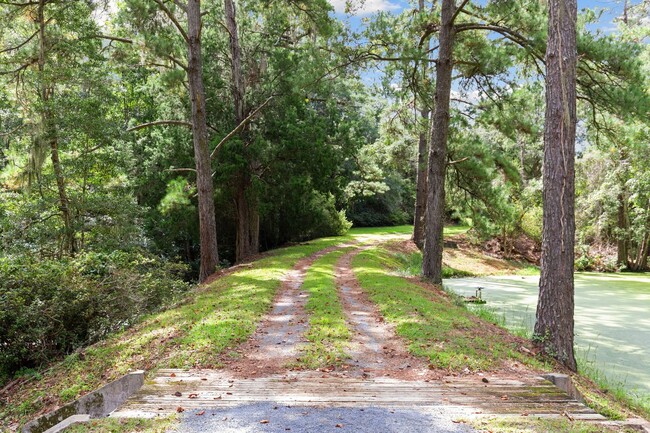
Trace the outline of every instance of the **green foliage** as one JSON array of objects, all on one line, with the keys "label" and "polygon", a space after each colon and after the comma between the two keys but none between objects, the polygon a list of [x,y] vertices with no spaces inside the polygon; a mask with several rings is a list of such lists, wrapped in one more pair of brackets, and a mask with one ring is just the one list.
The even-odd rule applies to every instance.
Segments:
[{"label": "green foliage", "polygon": [[350,200],[347,207],[347,213],[354,226],[362,227],[403,225],[412,222],[413,216],[413,207],[414,197],[412,187],[412,183],[407,179],[402,179],[396,176],[391,176],[384,179],[382,184],[386,186],[384,191],[379,191],[371,195],[361,194]]},{"label": "green foliage", "polygon": [[617,263],[616,257],[613,256],[603,255],[596,252],[591,252],[588,245],[581,245],[577,247],[578,252],[578,256],[575,261],[575,270],[581,272],[587,271],[608,272],[619,272],[625,268],[621,264]]},{"label": "green foliage", "polygon": [[185,266],[140,253],[115,251],[111,253],[85,253],[69,260],[37,260],[26,255],[0,258],[0,325],[0,344],[3,348],[0,358],[0,377],[8,378],[20,368],[37,367],[50,360],[100,339],[114,331],[131,325],[145,314],[155,311],[176,299],[187,290],[188,286],[182,281],[187,270]]},{"label": "green foliage", "polygon": [[186,212],[191,209],[191,204],[190,197],[197,191],[188,182],[185,178],[180,178],[180,177],[170,181],[167,187],[167,192],[160,202],[158,208],[162,215],[168,215],[174,211]]}]

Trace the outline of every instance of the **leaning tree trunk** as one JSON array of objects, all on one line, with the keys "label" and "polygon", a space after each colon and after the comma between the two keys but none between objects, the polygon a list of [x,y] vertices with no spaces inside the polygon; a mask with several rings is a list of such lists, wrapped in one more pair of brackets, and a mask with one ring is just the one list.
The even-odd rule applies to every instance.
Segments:
[{"label": "leaning tree trunk", "polygon": [[[247,161],[246,165],[235,176],[235,192],[234,197],[236,209],[237,224],[236,243],[236,261],[240,262],[259,252],[259,215],[258,202],[250,179],[251,162]],[[245,94],[246,90],[244,77],[242,69],[241,48],[239,39],[235,5],[233,0],[224,0],[225,24],[229,34],[229,42],[231,54],[231,62],[232,82],[231,89],[234,103],[235,115],[235,121],[238,126],[245,120]],[[246,127],[239,132],[242,142],[246,143]]]},{"label": "leaning tree trunk", "polygon": [[[424,234],[427,191],[427,158],[428,146],[426,132],[421,131],[419,135],[418,152],[418,162],[416,178],[416,197],[413,238],[414,242],[421,251],[424,246],[425,232]],[[429,115],[428,110],[421,110],[421,116],[426,125]]]},{"label": "leaning tree trunk", "polygon": [[74,226],[72,212],[70,208],[70,203],[66,189],[65,180],[59,154],[59,143],[50,104],[51,87],[47,85],[44,75],[47,45],[46,42],[46,23],[44,12],[46,0],[39,0],[38,7],[39,40],[38,63],[38,69],[40,77],[40,83],[39,96],[43,106],[41,109],[41,120],[43,131],[44,140],[49,145],[50,151],[50,156],[56,181],[59,200],[59,208],[64,226],[63,249],[68,254],[73,256],[76,252],[76,247]]},{"label": "leaning tree trunk", "polygon": [[546,104],[544,144],[543,201],[543,219],[541,275],[534,333],[544,350],[574,372],[577,368],[574,352],[574,248],[575,218],[574,211],[575,191],[574,174],[576,115],[576,23],[577,9],[576,0],[549,0],[549,17],[546,59]]},{"label": "leaning tree trunk", "polygon": [[436,66],[436,78],[435,105],[431,128],[431,139],[428,166],[427,200],[425,216],[425,237],[423,257],[423,276],[438,284],[442,283],[442,263],[445,196],[445,185],[447,141],[450,114],[449,113],[453,65],[452,55],[455,32],[453,25],[455,10],[454,0],[442,0],[441,23],[439,37],[438,60]]},{"label": "leaning tree trunk", "polygon": [[188,28],[188,77],[192,114],[192,128],[198,196],[199,228],[200,234],[200,271],[199,280],[204,281],[214,272],[218,263],[218,252],[214,200],[214,189],[212,179],[206,115],[205,94],[202,72],[201,35],[201,21],[200,0],[188,0],[187,8]]}]

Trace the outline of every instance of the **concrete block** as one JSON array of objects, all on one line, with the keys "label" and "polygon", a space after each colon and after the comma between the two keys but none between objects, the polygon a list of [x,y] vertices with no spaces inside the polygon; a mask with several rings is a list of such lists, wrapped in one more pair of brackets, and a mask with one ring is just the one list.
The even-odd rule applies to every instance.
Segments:
[{"label": "concrete block", "polygon": [[59,423],[45,431],[44,433],[57,433],[62,431],[66,428],[76,423],[85,422],[89,420],[90,416],[86,414],[81,415],[75,415],[71,416]]},{"label": "concrete block", "polygon": [[32,421],[25,425],[22,430],[23,433],[49,433],[49,429],[76,415],[87,415],[91,418],[98,418],[105,417],[127,400],[127,398],[141,388],[144,382],[144,371],[135,371],[124,376],[88,394],[81,397],[77,400]]},{"label": "concrete block", "polygon": [[545,379],[549,381],[559,388],[565,392],[572,398],[581,403],[585,403],[584,399],[573,383],[570,376],[565,374],[555,373],[550,373],[542,376]]}]

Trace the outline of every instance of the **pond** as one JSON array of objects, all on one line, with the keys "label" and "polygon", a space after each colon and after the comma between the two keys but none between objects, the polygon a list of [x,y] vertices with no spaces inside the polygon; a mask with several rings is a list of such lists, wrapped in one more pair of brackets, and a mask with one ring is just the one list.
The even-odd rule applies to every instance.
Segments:
[{"label": "pond", "polygon": [[[593,367],[607,378],[610,383],[622,383],[627,390],[650,396],[650,274],[620,274],[576,273],[575,278],[575,326],[577,359],[581,366]],[[534,325],[538,291],[538,276],[506,276],[495,277],[447,279],[444,283],[446,287],[463,296],[474,295],[477,286],[483,287],[482,295],[490,308],[505,317],[506,325],[510,328],[531,332]]]}]

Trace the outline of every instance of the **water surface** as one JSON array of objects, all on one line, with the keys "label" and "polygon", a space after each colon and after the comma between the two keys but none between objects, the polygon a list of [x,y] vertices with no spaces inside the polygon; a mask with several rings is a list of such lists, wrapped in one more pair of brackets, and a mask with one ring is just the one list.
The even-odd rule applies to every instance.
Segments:
[{"label": "water surface", "polygon": [[[626,389],[650,395],[650,274],[619,274],[577,273],[575,277],[575,325],[577,358],[581,364],[587,363],[601,372],[612,382],[623,382]],[[483,287],[482,295],[492,309],[505,316],[507,326],[513,328],[524,328],[529,331],[533,329],[538,295],[538,276],[505,276],[499,277],[445,279],[445,286],[464,296],[473,295],[477,287]]]}]

